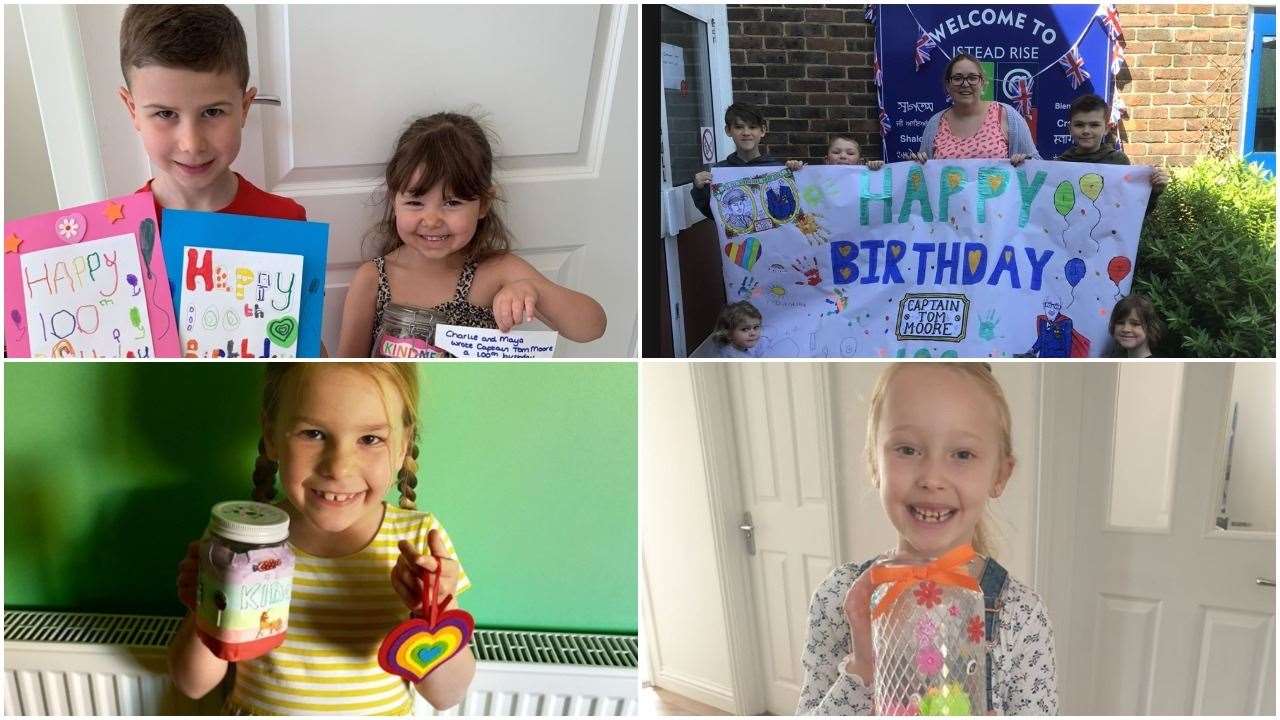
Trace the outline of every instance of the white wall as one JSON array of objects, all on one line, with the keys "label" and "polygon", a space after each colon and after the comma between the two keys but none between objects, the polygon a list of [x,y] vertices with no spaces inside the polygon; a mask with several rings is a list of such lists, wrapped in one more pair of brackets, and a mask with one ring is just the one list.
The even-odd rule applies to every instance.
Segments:
[{"label": "white wall", "polygon": [[[833,363],[830,367],[834,397],[845,399],[835,407],[837,446],[836,454],[837,486],[845,557],[854,562],[861,562],[896,545],[898,535],[885,515],[876,490],[871,487],[864,452],[868,400],[877,379],[888,363]],[[1002,385],[1011,408],[1014,452],[1018,464],[1003,496],[988,505],[988,515],[995,521],[987,523],[997,537],[995,556],[1017,579],[1034,586],[1035,514],[1035,488],[1039,467],[1040,365],[1033,363],[994,363],[993,372]]]},{"label": "white wall", "polygon": [[4,219],[8,221],[57,209],[57,200],[36,98],[32,73],[23,31],[19,7],[15,5],[4,5],[5,36],[4,66]]},{"label": "white wall", "polygon": [[656,685],[729,711],[733,696],[721,580],[714,552],[702,442],[694,406],[692,381],[688,363],[646,363],[641,365],[640,488],[641,547],[647,617],[642,618],[642,638],[646,645]]}]

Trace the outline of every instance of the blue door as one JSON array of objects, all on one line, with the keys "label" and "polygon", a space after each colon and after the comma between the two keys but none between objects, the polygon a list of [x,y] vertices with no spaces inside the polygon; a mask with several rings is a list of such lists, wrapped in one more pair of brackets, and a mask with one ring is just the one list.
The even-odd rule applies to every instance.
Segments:
[{"label": "blue door", "polygon": [[1275,24],[1275,8],[1254,7],[1253,11],[1250,59],[1243,151],[1247,161],[1260,163],[1274,175],[1276,171],[1275,149],[1276,137],[1275,121],[1276,111],[1275,95],[1276,91],[1275,60],[1276,45]]}]

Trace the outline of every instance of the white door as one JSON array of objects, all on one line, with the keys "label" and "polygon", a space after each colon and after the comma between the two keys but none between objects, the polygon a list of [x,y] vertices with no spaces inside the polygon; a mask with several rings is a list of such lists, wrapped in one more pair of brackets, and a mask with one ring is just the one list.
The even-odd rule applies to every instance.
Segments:
[{"label": "white door", "polygon": [[839,561],[831,413],[829,408],[827,366],[813,363],[724,363],[733,418],[725,427],[733,429],[743,514],[738,549],[749,565],[750,588],[764,708],[747,708],[750,713],[794,714],[804,677],[801,658],[807,634],[807,608],[813,592]]},{"label": "white door", "polygon": [[655,9],[660,14],[661,70],[659,77],[648,80],[649,91],[661,81],[661,211],[660,232],[662,236],[668,288],[665,311],[670,314],[675,357],[684,357],[693,349],[686,346],[684,311],[685,290],[681,286],[680,248],[677,242],[679,233],[704,218],[690,200],[693,176],[733,150],[732,140],[722,131],[721,118],[733,99],[728,41],[727,11],[725,5],[664,5]]},{"label": "white door", "polygon": [[[267,191],[294,198],[306,207],[309,219],[330,223],[323,339],[329,348],[336,347],[342,307],[351,276],[375,248],[362,248],[363,235],[376,219],[376,191],[394,141],[412,118],[441,110],[480,111],[498,136],[496,180],[507,202],[501,208],[515,237],[516,251],[552,280],[593,296],[605,307],[609,322],[605,337],[584,346],[561,340],[558,357],[628,357],[635,356],[638,217],[634,188],[637,175],[637,34],[634,8],[618,5],[521,6],[349,5],[234,6],[249,39],[251,80],[261,95],[279,98],[280,106],[260,104],[251,112],[236,170]],[[112,196],[131,192],[152,176],[142,146],[115,94],[119,84],[118,28],[124,5],[85,5],[77,11],[108,191]]]},{"label": "white door", "polygon": [[[1273,364],[1240,365],[1235,390],[1231,363],[1092,364],[1052,374],[1046,396],[1047,430],[1044,440],[1049,472],[1060,472],[1044,482],[1049,505],[1064,503],[1065,512],[1053,511],[1058,525],[1046,565],[1054,576],[1045,595],[1057,629],[1060,697],[1064,714],[1275,715],[1275,590],[1257,581],[1275,579],[1274,488],[1274,382],[1260,382],[1254,370],[1273,375]],[[1214,524],[1222,506],[1223,481],[1229,465],[1236,467],[1230,485],[1270,488],[1270,501],[1250,515],[1261,530],[1220,529]],[[1266,411],[1250,413],[1252,450],[1242,452],[1241,433],[1231,442],[1231,411],[1241,399]],[[1244,522],[1248,512],[1237,509],[1231,521]]]}]

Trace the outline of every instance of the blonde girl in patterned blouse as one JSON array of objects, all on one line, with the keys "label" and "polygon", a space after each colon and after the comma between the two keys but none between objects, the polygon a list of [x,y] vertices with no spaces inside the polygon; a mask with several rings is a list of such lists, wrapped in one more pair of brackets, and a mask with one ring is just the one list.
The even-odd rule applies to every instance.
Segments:
[{"label": "blonde girl in patterned blouse", "polygon": [[[267,365],[261,417],[263,428],[254,475],[254,500],[275,501],[277,475],[284,495],[274,503],[290,515],[289,543],[296,560],[285,642],[263,656],[237,662],[234,683],[223,711],[228,714],[283,714],[410,715],[414,702],[407,682],[382,670],[376,658],[381,639],[412,611],[421,611],[421,571],[440,572],[440,598],[455,597],[470,586],[447,534],[433,515],[416,511],[418,380],[414,363],[299,363]],[[192,698],[202,697],[223,682],[230,664],[211,653],[194,633],[193,613],[188,614],[169,649],[170,675],[180,691]],[[413,688],[439,710],[460,703],[476,671],[469,647],[441,665]],[[189,608],[194,608],[197,563],[195,542],[179,567],[178,595]],[[401,507],[388,506],[383,500],[394,480],[398,486]]]},{"label": "blonde girl in patterned blouse", "polygon": [[380,219],[365,238],[378,246],[378,257],[360,267],[353,277],[345,300],[337,355],[344,357],[370,357],[387,302],[432,310],[448,324],[499,329],[504,332],[537,318],[569,340],[588,343],[605,333],[605,310],[592,298],[551,281],[510,250],[513,239],[495,209],[499,199],[492,176],[494,157],[487,134],[475,118],[460,113],[439,113],[413,121],[399,138],[385,172],[386,193]]},{"label": "blonde girl in patterned blouse", "polygon": [[[882,374],[870,399],[866,451],[873,485],[879,490],[882,506],[899,535],[897,551],[935,557],[967,543],[980,554],[990,558],[989,537],[982,521],[988,499],[1000,497],[1013,470],[1010,412],[1002,391],[986,363],[895,363]],[[851,563],[836,568],[818,587],[810,603],[808,636],[802,660],[806,673],[797,714],[835,715],[873,714],[871,687],[875,671],[870,624],[871,579],[859,571],[869,563]],[[1010,577],[999,594],[997,624],[989,656],[991,663],[991,710],[999,714],[1056,714],[1058,709],[1053,634],[1045,607],[1036,592]]]}]

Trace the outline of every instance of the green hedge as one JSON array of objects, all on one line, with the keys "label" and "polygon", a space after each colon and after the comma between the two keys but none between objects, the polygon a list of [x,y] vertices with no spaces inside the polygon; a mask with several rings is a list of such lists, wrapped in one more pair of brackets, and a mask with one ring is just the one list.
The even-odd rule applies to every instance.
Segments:
[{"label": "green hedge", "polygon": [[1167,327],[1166,337],[1152,350],[1159,356],[1206,357],[1275,357],[1276,227],[1276,179],[1239,159],[1200,158],[1191,167],[1173,169],[1173,181],[1144,225],[1135,274],[1134,290],[1149,296]]}]

